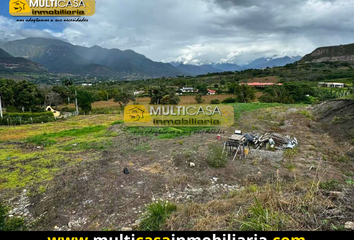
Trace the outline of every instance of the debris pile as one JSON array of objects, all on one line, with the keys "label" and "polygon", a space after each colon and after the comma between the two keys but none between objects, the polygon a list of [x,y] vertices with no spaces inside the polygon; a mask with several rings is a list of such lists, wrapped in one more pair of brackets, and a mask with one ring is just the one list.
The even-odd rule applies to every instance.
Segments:
[{"label": "debris pile", "polygon": [[262,135],[258,134],[253,135],[249,133],[248,133],[244,135],[244,136],[247,141],[247,144],[252,145],[254,145],[255,149],[267,148],[268,143],[271,148],[273,148],[279,150],[287,149],[291,149],[295,148],[298,144],[298,142],[296,138],[292,138],[288,135],[284,136],[278,133],[266,133]]},{"label": "debris pile", "polygon": [[288,135],[284,136],[278,133],[266,133],[262,135],[258,133],[254,134],[250,133],[242,134],[242,131],[236,130],[234,134],[226,141],[224,142],[223,153],[226,152],[226,155],[231,154],[235,151],[235,154],[233,159],[234,161],[239,154],[240,159],[245,158],[249,154],[251,147],[258,150],[262,149],[262,148],[266,150],[270,148],[272,149],[281,150],[288,149],[292,149],[298,146],[298,141],[294,136],[293,138]]}]

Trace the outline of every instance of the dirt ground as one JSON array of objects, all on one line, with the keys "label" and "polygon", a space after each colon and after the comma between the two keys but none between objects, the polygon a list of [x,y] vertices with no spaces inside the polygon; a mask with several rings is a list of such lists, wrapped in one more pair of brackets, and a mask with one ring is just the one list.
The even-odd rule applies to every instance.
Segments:
[{"label": "dirt ground", "polygon": [[[68,167],[56,176],[45,193],[31,196],[26,195],[24,191],[12,200],[13,205],[21,208],[15,210],[25,212],[27,217],[34,220],[33,230],[89,230],[120,229],[124,227],[136,228],[146,205],[157,199],[164,199],[183,205],[191,202],[201,204],[224,198],[228,194],[239,191],[251,184],[262,186],[280,178],[285,183],[294,183],[302,179],[320,178],[323,182],[333,179],[343,182],[343,176],[352,176],[354,168],[353,160],[339,161],[352,147],[349,140],[338,141],[322,129],[321,125],[313,115],[314,107],[287,107],[283,106],[263,109],[243,114],[236,126],[223,129],[220,140],[216,140],[216,134],[194,134],[171,139],[154,139],[148,136],[132,136],[121,123],[113,126],[109,129],[120,134],[114,138],[113,147],[101,153],[99,160],[89,159],[74,167]],[[291,154],[280,151],[275,152],[252,150],[247,159],[229,160],[225,168],[211,168],[206,162],[209,144],[221,144],[237,129],[241,129],[244,133],[249,132],[255,133],[276,132],[297,137],[299,144],[298,150]],[[353,199],[353,186],[346,186],[341,199],[333,203],[335,209],[343,211],[337,221],[341,224],[348,220],[353,220],[354,210],[351,206]],[[180,230],[194,229],[192,227],[179,226]],[[227,230],[226,226],[219,226],[217,230]],[[129,169],[129,174],[122,173],[125,168]],[[194,167],[190,167],[190,162],[195,163]],[[329,214],[324,214],[321,218],[326,218]],[[178,228],[172,226],[166,230]]]}]

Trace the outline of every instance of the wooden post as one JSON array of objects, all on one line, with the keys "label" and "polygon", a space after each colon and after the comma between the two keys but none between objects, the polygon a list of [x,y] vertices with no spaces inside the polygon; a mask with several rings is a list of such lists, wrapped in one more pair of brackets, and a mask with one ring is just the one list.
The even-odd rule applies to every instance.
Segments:
[{"label": "wooden post", "polygon": [[77,92],[75,89],[75,99],[76,111],[76,115],[79,115],[78,105],[77,96]]},{"label": "wooden post", "polygon": [[1,97],[1,93],[0,96],[0,117],[3,118],[3,113],[2,106]]}]

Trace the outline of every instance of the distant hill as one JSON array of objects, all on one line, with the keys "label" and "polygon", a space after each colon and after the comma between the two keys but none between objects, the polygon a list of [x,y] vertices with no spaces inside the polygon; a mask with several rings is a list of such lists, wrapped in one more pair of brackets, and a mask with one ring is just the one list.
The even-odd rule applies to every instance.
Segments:
[{"label": "distant hill", "polygon": [[96,46],[89,48],[70,44],[70,43],[55,39],[33,38],[24,39],[8,42],[2,45],[2,48],[14,56],[27,58],[43,65],[50,71],[58,73],[66,73],[97,76],[129,76],[134,75],[138,78],[149,77],[154,77],[183,75],[185,73],[167,63],[155,62],[131,50],[122,51],[118,49],[107,49]]},{"label": "distant hill", "polygon": [[201,66],[185,64],[181,64],[177,66],[177,68],[184,72],[188,73],[190,75],[201,75],[209,73],[223,72],[223,70],[219,69],[217,69],[211,65],[199,65]]},{"label": "distant hill", "polygon": [[238,71],[243,70],[243,67],[240,66],[235,64],[227,63],[216,63],[218,64],[213,64],[212,66],[217,69],[220,69],[224,71]]},{"label": "distant hill", "polygon": [[301,60],[301,62],[335,62],[339,61],[352,62],[354,61],[354,44],[350,44],[346,45],[332,46],[325,47],[321,47],[316,49],[311,53],[304,56]]},{"label": "distant hill", "polygon": [[0,72],[12,73],[15,72],[25,72],[32,73],[45,72],[46,70],[44,67],[39,64],[24,58],[16,57],[14,57],[2,49],[0,47]]}]

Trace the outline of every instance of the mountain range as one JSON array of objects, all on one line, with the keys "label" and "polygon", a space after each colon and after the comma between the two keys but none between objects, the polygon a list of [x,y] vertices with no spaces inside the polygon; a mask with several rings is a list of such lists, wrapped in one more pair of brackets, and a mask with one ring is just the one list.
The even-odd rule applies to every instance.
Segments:
[{"label": "mountain range", "polygon": [[[25,70],[37,72],[47,70],[52,73],[65,73],[86,76],[99,76],[118,77],[134,79],[162,77],[160,76],[171,77],[179,75],[200,75],[210,73],[229,71],[238,71],[252,68],[259,69],[268,67],[281,66],[297,61],[301,57],[286,57],[260,58],[253,61],[246,65],[241,66],[231,63],[215,63],[200,65],[192,65],[175,62],[169,63],[155,62],[144,56],[131,50],[108,49],[97,46],[89,47],[85,47],[74,45],[70,43],[56,39],[34,38],[29,38],[7,42],[0,45],[3,50],[0,51],[1,69],[9,71],[12,69],[24,71]],[[21,65],[17,69],[15,65],[8,65],[9,61],[15,61]]]}]

